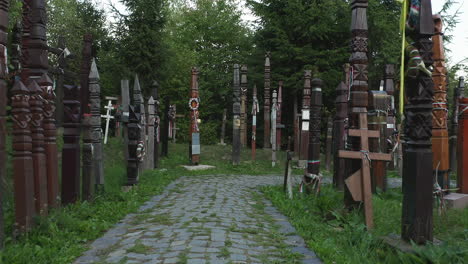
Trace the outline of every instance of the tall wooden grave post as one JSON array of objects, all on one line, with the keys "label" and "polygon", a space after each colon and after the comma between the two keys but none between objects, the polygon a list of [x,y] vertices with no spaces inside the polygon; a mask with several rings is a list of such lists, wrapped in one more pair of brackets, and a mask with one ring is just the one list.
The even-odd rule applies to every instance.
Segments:
[{"label": "tall wooden grave post", "polygon": [[190,127],[190,159],[190,165],[198,165],[200,161],[200,138],[199,121],[198,123],[199,117],[199,103],[200,105],[199,95],[198,76],[199,72],[197,68],[193,67],[191,74],[191,84],[190,95],[191,97],[189,101],[190,115],[191,124]]},{"label": "tall wooden grave post", "polygon": [[397,151],[393,152],[393,149],[398,142],[394,139],[393,134],[397,131],[396,124],[396,119],[395,114],[396,112],[394,95],[395,91],[394,77],[395,71],[395,64],[386,64],[384,72],[384,90],[387,94],[389,99],[389,108],[387,112],[387,120],[385,138],[387,140],[391,140],[391,143],[388,147],[387,153],[391,153],[393,157],[391,162],[387,165],[389,169],[394,169],[397,158]]},{"label": "tall wooden grave post", "polygon": [[327,122],[326,144],[325,155],[325,167],[327,171],[330,171],[331,162],[333,138],[332,133],[333,135],[333,123],[332,118],[333,117],[329,116]]},{"label": "tall wooden grave post", "polygon": [[460,102],[459,99],[463,96],[462,94],[464,90],[464,78],[459,76],[459,82],[458,86],[454,89],[453,102],[453,108],[452,117],[451,130],[450,143],[449,141],[450,147],[450,171],[453,172],[457,171],[457,146],[459,125],[459,106]]},{"label": "tall wooden grave post", "polygon": [[435,35],[431,38],[434,44],[433,49],[434,68],[432,77],[434,84],[434,93],[432,117],[432,139],[433,161],[433,171],[438,177],[438,183],[442,189],[449,189],[449,143],[447,119],[448,119],[447,94],[447,73],[443,43],[442,20],[440,15],[434,15]]},{"label": "tall wooden grave post", "polygon": [[34,189],[34,178],[32,152],[32,140],[30,127],[31,115],[29,100],[29,90],[23,84],[21,80],[16,80],[14,86],[11,91],[12,95],[12,112],[11,112],[13,124],[13,164],[14,182],[15,204],[15,227],[22,231],[27,231],[32,227],[35,214]]},{"label": "tall wooden grave post", "polygon": [[154,160],[155,132],[155,101],[152,96],[151,96],[148,101],[148,122],[147,120],[148,128],[148,138],[147,159],[147,169],[153,169],[154,167]]},{"label": "tall wooden grave post", "polygon": [[225,140],[226,125],[227,121],[227,108],[224,108],[223,113],[222,125],[221,132],[220,141],[220,145],[226,145]]},{"label": "tall wooden grave post", "polygon": [[[413,241],[418,244],[423,244],[427,241],[433,241],[433,179],[432,166],[427,166],[433,162],[433,156],[431,144],[432,128],[432,106],[434,93],[433,89],[434,85],[430,72],[424,71],[416,67],[416,74],[411,76],[407,73],[406,84],[406,95],[407,101],[405,113],[406,123],[404,127],[405,141],[403,159],[403,180],[402,184],[403,194],[402,217],[402,238],[406,241]],[[422,61],[427,69],[433,64],[432,55],[433,51],[431,38],[434,32],[434,25],[430,0],[421,0],[419,16],[415,17],[418,22],[414,31],[408,32],[408,38],[414,45],[406,47],[410,51],[410,66]]]},{"label": "tall wooden grave post", "polygon": [[333,123],[333,146],[334,160],[333,164],[334,168],[333,175],[333,183],[335,187],[339,190],[344,190],[344,181],[346,172],[345,168],[346,160],[340,158],[338,154],[339,150],[345,150],[345,131],[346,121],[348,114],[348,87],[343,81],[336,87],[336,98],[335,102],[336,108],[336,114]]},{"label": "tall wooden grave post", "polygon": [[294,139],[293,137],[294,145],[294,151],[291,155],[291,159],[297,159],[298,157],[299,152],[300,148],[300,115],[298,112],[298,97],[297,92],[294,92],[293,106],[294,128]]},{"label": "tall wooden grave post", "polygon": [[62,203],[65,204],[73,203],[77,201],[79,197],[80,183],[80,125],[81,105],[79,100],[80,96],[80,87],[73,85],[64,85],[64,117],[63,124],[64,132],[63,137],[64,143],[62,151]]},{"label": "tall wooden grave post", "polygon": [[121,80],[121,95],[122,101],[121,105],[120,118],[119,118],[123,125],[123,129],[124,149],[125,158],[127,161],[129,157],[128,152],[128,127],[127,125],[129,121],[129,111],[130,101],[129,80]]},{"label": "tall wooden grave post", "polygon": [[257,88],[255,84],[253,88],[252,111],[252,133],[251,144],[252,160],[256,160],[256,140],[257,122],[257,115],[259,112],[259,105],[257,97]]},{"label": "tall wooden grave post", "polygon": [[[350,99],[348,116],[349,118],[349,127],[352,129],[360,129],[359,117],[362,112],[367,115],[368,97],[368,58],[367,54],[368,50],[368,37],[367,14],[368,0],[351,0],[352,15],[351,28],[352,35],[351,46],[352,53],[350,59],[350,63],[353,76],[350,87]],[[345,179],[349,177],[361,169],[362,163],[360,160],[351,160],[347,162]],[[345,205],[348,207],[357,207],[360,202],[354,200],[345,184]],[[360,138],[354,137],[348,139],[348,143],[353,151],[361,151]],[[365,123],[365,128],[367,128],[367,119]]]},{"label": "tall wooden grave post", "polygon": [[140,119],[141,117],[139,111],[140,105],[132,106],[134,105],[129,105],[129,113],[127,125],[128,137],[128,143],[127,174],[127,186],[132,186],[137,184],[139,179],[139,166],[140,162],[137,151],[141,135],[140,129],[142,129],[140,126]]},{"label": "tall wooden grave post", "polygon": [[82,153],[82,198],[89,201],[94,193],[94,184],[95,180],[93,177],[93,161],[92,157],[93,153],[92,134],[92,117],[90,112],[89,99],[89,78],[91,66],[92,46],[92,36],[89,34],[85,34],[83,40],[82,59],[80,79],[81,90],[81,108],[82,116],[81,120],[83,137]]},{"label": "tall wooden grave post", "polygon": [[247,118],[248,120],[247,111],[247,94],[248,90],[247,71],[247,66],[242,64],[241,69],[241,116],[240,114],[241,122],[240,132],[241,140],[241,144],[244,148],[247,144]]},{"label": "tall wooden grave post", "polygon": [[276,154],[277,150],[276,139],[276,127],[277,119],[276,121],[278,108],[277,97],[277,91],[273,89],[272,97],[271,118],[271,140],[272,160],[272,167],[275,167],[277,159]]},{"label": "tall wooden grave post", "polygon": [[47,199],[49,208],[56,208],[59,204],[59,185],[58,162],[58,152],[56,140],[57,132],[55,122],[55,94],[53,88],[53,82],[46,73],[37,81],[42,90],[42,92],[44,115],[43,126],[45,139],[45,143],[44,147],[46,155],[47,179],[47,189],[48,195]]},{"label": "tall wooden grave post", "polygon": [[152,96],[154,100],[154,131],[155,129],[154,138],[154,155],[153,160],[154,168],[158,168],[159,166],[159,155],[160,131],[160,127],[159,106],[160,106],[159,99],[159,84],[157,81],[153,81],[152,88]]},{"label": "tall wooden grave post", "polygon": [[171,97],[167,96],[164,99],[165,108],[164,109],[164,123],[162,128],[161,137],[161,142],[162,147],[161,148],[161,157],[167,157],[168,155],[168,140],[169,135],[170,111],[170,98]]},{"label": "tall wooden grave post", "polygon": [[270,135],[271,131],[270,126],[271,126],[270,121],[270,106],[271,102],[270,100],[271,96],[270,92],[271,84],[271,66],[270,61],[271,53],[267,51],[265,58],[265,63],[264,68],[265,66],[264,81],[264,141],[263,148],[271,148],[271,144],[270,142],[271,138]]},{"label": "tall wooden grave post", "polygon": [[[146,151],[147,147],[146,134],[146,121],[145,108],[139,80],[138,75],[135,75],[134,85],[133,90],[133,105],[136,107],[134,108],[138,107],[140,116],[139,120],[141,128],[140,131],[141,134],[139,144],[142,142],[142,147],[144,148],[142,154]],[[146,168],[146,157],[143,155],[141,158],[139,166],[140,173],[142,173]]]},{"label": "tall wooden grave post", "polygon": [[240,134],[240,128],[241,124],[240,117],[241,110],[240,95],[240,82],[239,65],[234,63],[233,91],[233,130],[232,153],[232,161],[233,165],[240,165],[240,158],[241,146],[240,139],[241,141]]},{"label": "tall wooden grave post", "polygon": [[6,116],[7,94],[7,86],[6,79],[8,72],[8,64],[6,55],[7,53],[7,42],[8,36],[7,31],[9,16],[8,12],[9,4],[9,0],[0,0],[0,248],[3,248],[4,232],[3,209],[3,200],[5,189],[3,184],[6,180]]},{"label": "tall wooden grave post", "polygon": [[[369,139],[369,151],[376,153],[387,153],[387,143],[386,139],[387,127],[387,112],[389,107],[388,102],[388,95],[383,91],[371,90],[373,91],[369,91],[369,100],[368,123],[368,129],[379,131],[379,137],[375,138]],[[371,167],[370,171],[372,182],[372,191],[375,193],[379,187],[379,189],[385,191],[387,179],[386,172],[386,162],[381,160],[373,160],[371,163]]]},{"label": "tall wooden grave post", "polygon": [[311,82],[311,71],[307,69],[304,73],[304,81],[303,98],[302,105],[301,124],[301,128],[300,149],[298,166],[301,168],[307,168],[308,152],[308,147],[310,119]]},{"label": "tall wooden grave post", "polygon": [[308,146],[308,154],[306,174],[305,175],[304,180],[306,184],[310,183],[314,177],[319,175],[320,169],[320,146],[321,124],[322,93],[322,89],[323,83],[321,79],[314,78],[311,83],[310,117],[309,133]]},{"label": "tall wooden grave post", "polygon": [[104,185],[104,175],[103,152],[103,148],[102,139],[103,137],[101,129],[101,116],[100,112],[101,108],[100,91],[100,83],[99,85],[100,78],[96,63],[97,62],[93,59],[91,66],[91,69],[89,73],[89,93],[90,97],[89,100],[90,104],[91,122],[91,140],[93,148],[92,160],[93,174],[94,179],[91,180],[96,184],[96,189],[102,189]]},{"label": "tall wooden grave post", "polygon": [[460,193],[468,194],[468,97],[461,97],[459,100],[459,126],[457,148],[457,159],[458,157],[457,166],[457,185]]},{"label": "tall wooden grave post", "polygon": [[282,125],[282,95],[283,85],[283,81],[279,81],[278,94],[278,108],[276,122],[277,122],[276,127],[276,144],[278,152],[280,149],[281,151],[281,129],[283,129],[285,127],[283,123]]},{"label": "tall wooden grave post", "polygon": [[43,106],[40,87],[35,82],[42,77],[42,75],[48,72],[48,50],[46,38],[46,4],[45,0],[27,0],[23,2],[23,13],[22,62],[23,68],[21,72],[21,78],[30,91],[30,104],[32,116],[31,125],[33,150],[32,151],[33,160],[34,182],[35,187],[34,190],[36,202],[36,211],[41,214],[47,214],[47,176],[46,159],[44,147],[44,131],[42,127],[43,116]]}]

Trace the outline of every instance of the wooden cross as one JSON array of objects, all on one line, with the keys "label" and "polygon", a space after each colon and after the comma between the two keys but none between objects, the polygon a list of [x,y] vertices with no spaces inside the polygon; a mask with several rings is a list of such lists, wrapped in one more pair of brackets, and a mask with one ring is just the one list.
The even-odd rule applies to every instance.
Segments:
[{"label": "wooden cross", "polygon": [[115,109],[114,108],[114,106],[112,104],[112,100],[109,100],[107,106],[105,106],[105,109],[107,109],[107,111],[106,115],[101,115],[101,117],[106,119],[106,127],[105,131],[104,144],[107,144],[108,134],[109,129],[110,119],[114,119],[114,118],[111,114],[111,110]]},{"label": "wooden cross", "polygon": [[346,179],[345,182],[355,201],[364,201],[364,209],[366,226],[369,230],[373,228],[373,217],[372,196],[370,170],[370,164],[371,160],[391,161],[391,155],[383,153],[369,153],[368,138],[379,138],[379,131],[368,130],[367,113],[359,113],[360,129],[356,130],[349,130],[347,135],[355,137],[360,137],[361,145],[361,151],[351,151],[339,150],[339,158],[354,159],[361,159],[362,162],[361,169]]}]

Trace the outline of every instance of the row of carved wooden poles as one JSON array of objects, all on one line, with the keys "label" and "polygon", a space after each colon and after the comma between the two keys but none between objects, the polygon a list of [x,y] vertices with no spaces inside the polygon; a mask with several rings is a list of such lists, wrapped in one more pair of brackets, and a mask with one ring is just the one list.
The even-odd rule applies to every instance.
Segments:
[{"label": "row of carved wooden poles", "polygon": [[[13,123],[13,163],[15,210],[16,215],[15,226],[20,232],[29,230],[32,226],[34,215],[46,215],[49,208],[57,207],[60,203],[65,204],[76,201],[79,197],[80,169],[80,147],[79,143],[81,114],[81,104],[87,105],[88,94],[80,94],[79,85],[62,85],[66,82],[73,83],[61,63],[58,70],[48,66],[48,55],[49,51],[58,55],[62,62],[66,57],[64,48],[53,49],[46,45],[46,5],[44,0],[23,1],[23,16],[22,23],[15,26],[11,55],[12,70],[10,74],[14,83],[11,92],[11,119]],[[82,87],[89,87],[91,91],[91,111],[86,113],[94,130],[99,132],[93,134],[91,143],[86,135],[84,153],[88,154],[89,144],[94,144],[94,158],[88,158],[96,162],[95,166],[90,167],[86,161],[88,157],[84,156],[83,199],[91,198],[93,185],[88,183],[95,178],[103,180],[102,173],[90,171],[89,168],[102,168],[102,157],[98,158],[100,151],[99,143],[100,135],[99,77],[95,63],[91,66],[91,39],[86,35],[83,53],[84,60],[81,79]],[[4,165],[6,158],[5,150],[6,120],[7,63],[6,58],[6,29],[8,22],[8,1],[2,0],[0,4],[0,50],[0,97],[2,101],[0,108],[0,162]],[[61,75],[69,78],[58,83],[58,90],[64,89],[63,105],[64,115],[64,146],[62,154],[62,189],[60,198],[55,118],[56,107],[53,83],[48,74],[59,72],[66,73]],[[0,178],[5,179],[5,166],[1,166]]]}]

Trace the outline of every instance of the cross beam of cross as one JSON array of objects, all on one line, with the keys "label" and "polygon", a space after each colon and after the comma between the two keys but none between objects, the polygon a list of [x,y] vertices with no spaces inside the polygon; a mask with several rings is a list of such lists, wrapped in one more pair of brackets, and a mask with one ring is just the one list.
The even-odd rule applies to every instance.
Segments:
[{"label": "cross beam of cross", "polygon": [[359,159],[362,161],[361,165],[361,169],[357,171],[349,177],[345,181],[355,201],[364,201],[365,222],[368,229],[372,229],[374,225],[373,220],[372,194],[370,172],[370,164],[371,160],[391,161],[391,155],[383,153],[370,153],[368,141],[369,138],[379,138],[379,131],[368,130],[367,113],[359,113],[360,129],[356,130],[349,130],[347,135],[354,137],[359,137],[361,144],[361,151],[351,151],[339,150],[339,158],[354,159]]}]

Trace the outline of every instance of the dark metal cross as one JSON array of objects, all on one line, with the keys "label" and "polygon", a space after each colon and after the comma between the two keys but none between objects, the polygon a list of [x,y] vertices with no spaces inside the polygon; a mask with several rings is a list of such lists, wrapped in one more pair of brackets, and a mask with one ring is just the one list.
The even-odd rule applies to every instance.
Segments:
[{"label": "dark metal cross", "polygon": [[339,158],[352,159],[361,159],[362,163],[362,168],[346,179],[346,184],[351,193],[354,201],[364,201],[364,209],[366,226],[369,230],[373,228],[373,219],[372,196],[370,170],[370,164],[371,160],[391,161],[391,155],[383,153],[369,153],[369,138],[379,138],[379,131],[368,130],[367,113],[359,113],[360,129],[356,130],[348,130],[348,136],[356,137],[360,137],[361,147],[361,151],[351,151],[339,150]]}]

